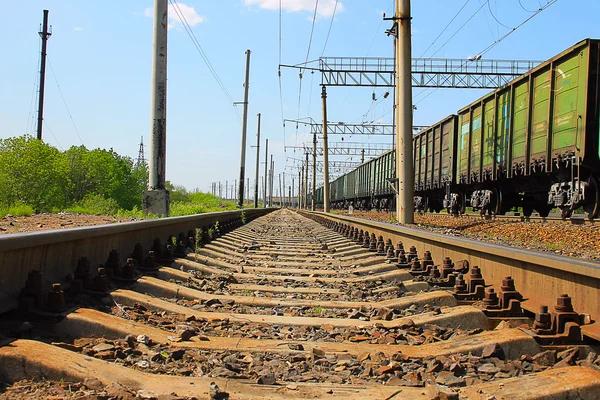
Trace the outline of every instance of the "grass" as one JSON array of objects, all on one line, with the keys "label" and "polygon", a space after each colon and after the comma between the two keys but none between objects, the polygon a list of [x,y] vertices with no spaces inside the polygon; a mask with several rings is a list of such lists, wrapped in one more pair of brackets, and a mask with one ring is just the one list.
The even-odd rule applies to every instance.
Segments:
[{"label": "grass", "polygon": [[108,199],[98,195],[90,195],[78,203],[71,207],[67,207],[63,211],[71,213],[95,215],[103,215],[127,218],[132,218],[142,219],[157,218],[157,216],[152,214],[145,215],[142,210],[135,207],[131,210],[125,210],[119,207],[114,199]]},{"label": "grass", "polygon": [[321,315],[323,311],[323,307],[321,306],[316,306],[314,307],[313,308],[313,312],[317,314],[317,315]]},{"label": "grass", "polygon": [[0,208],[0,215],[2,216],[9,215],[21,217],[22,216],[29,216],[33,214],[34,212],[33,208],[30,206],[22,204],[19,204],[4,208]]},{"label": "grass", "polygon": [[[127,210],[120,208],[114,199],[106,198],[100,195],[90,195],[74,205],[60,209],[53,209],[52,212],[56,213],[61,211],[70,213],[94,215],[101,215],[127,218],[146,219],[159,218],[154,214],[144,214],[140,208],[135,207],[131,210]],[[184,201],[173,201],[170,205],[170,216],[181,216],[231,210],[238,210],[236,201],[226,201],[218,197],[208,193],[196,192],[198,193],[189,193]],[[22,204],[6,207],[0,206],[0,217],[9,214],[15,216],[28,216],[34,213],[34,209],[30,206]],[[245,206],[252,207],[252,202]],[[245,213],[241,217],[246,220]]]},{"label": "grass", "polygon": [[175,201],[170,204],[170,216],[181,216],[230,210],[236,210],[237,206],[235,201],[225,201],[220,198],[209,193],[198,192],[196,193],[190,193],[187,197],[187,201]]}]

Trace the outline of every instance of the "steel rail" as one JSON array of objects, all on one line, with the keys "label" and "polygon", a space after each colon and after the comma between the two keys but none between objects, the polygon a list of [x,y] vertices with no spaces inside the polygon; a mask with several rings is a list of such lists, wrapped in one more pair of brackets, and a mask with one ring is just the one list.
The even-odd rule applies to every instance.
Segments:
[{"label": "steel rail", "polygon": [[[450,257],[453,261],[467,260],[471,266],[480,266],[485,282],[499,282],[508,275],[513,277],[518,289],[526,299],[522,304],[523,308],[533,313],[537,313],[542,305],[553,306],[547,301],[566,293],[571,296],[576,312],[590,315],[593,322],[600,317],[600,263],[587,260],[577,259],[487,243],[386,223],[320,212],[299,211],[303,215],[308,216],[313,215],[350,225],[387,238],[391,238],[393,242],[402,241],[405,247],[415,246],[419,255],[427,250],[431,252],[434,261],[438,264],[446,257]],[[582,326],[583,333],[600,341],[600,323]]]},{"label": "steel rail", "polygon": [[[136,243],[141,243],[145,249],[150,249],[155,238],[160,238],[164,243],[171,236],[177,237],[181,232],[186,233],[197,228],[210,226],[218,221],[222,223],[240,218],[242,211],[237,210],[185,216],[94,226],[4,235],[0,236],[0,313],[15,307],[21,289],[24,285],[30,271],[39,270],[44,277],[46,286],[61,281],[74,270],[80,257],[87,257],[93,267],[105,262],[110,251],[114,249],[118,250],[122,257],[128,257]],[[267,214],[275,209],[243,209],[248,220]]]}]

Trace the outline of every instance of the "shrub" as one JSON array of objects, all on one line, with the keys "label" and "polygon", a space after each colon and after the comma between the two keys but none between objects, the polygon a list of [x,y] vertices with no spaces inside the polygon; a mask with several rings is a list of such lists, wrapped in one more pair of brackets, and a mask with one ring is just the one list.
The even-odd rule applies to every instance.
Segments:
[{"label": "shrub", "polygon": [[68,208],[64,211],[78,213],[100,215],[109,215],[114,216],[119,213],[120,209],[116,200],[109,198],[108,199],[96,194],[92,194],[87,196],[73,207]]}]

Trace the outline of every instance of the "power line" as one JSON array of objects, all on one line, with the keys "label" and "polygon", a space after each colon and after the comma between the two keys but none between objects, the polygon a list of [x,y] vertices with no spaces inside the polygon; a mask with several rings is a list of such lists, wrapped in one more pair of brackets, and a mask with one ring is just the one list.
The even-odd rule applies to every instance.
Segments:
[{"label": "power line", "polygon": [[500,25],[508,29],[510,29],[512,28],[508,26],[499,21],[497,17],[492,13],[490,2],[488,1],[487,3],[489,12],[493,19]]},{"label": "power line", "polygon": [[279,0],[279,65],[283,64],[282,63],[282,0]]},{"label": "power line", "polygon": [[489,0],[486,0],[466,21],[462,24],[442,46],[431,55],[428,59],[430,59],[435,55],[442,49],[466,26],[471,19],[475,17],[475,16],[485,5],[489,3]]},{"label": "power line", "polygon": [[[308,64],[308,60],[310,53],[311,46],[313,37],[315,23],[319,0],[315,0],[315,7],[313,15],[311,30],[309,40],[307,52],[305,61],[304,65]],[[302,72],[302,68],[300,68],[299,77],[298,105],[297,112],[297,119],[301,118],[300,117],[301,101],[302,89],[302,80],[303,76]],[[298,138],[298,126],[296,123],[295,139],[295,143],[297,146]],[[295,154],[295,148],[294,151]]]},{"label": "power line", "polygon": [[[483,50],[478,53],[478,55],[483,55],[501,42],[514,32],[547,8],[557,2],[559,0],[549,0],[546,4],[542,6],[533,14],[527,18],[518,25],[513,28],[503,36],[494,42]],[[430,92],[424,97],[419,100],[415,105],[420,103],[440,88],[436,88]],[[455,69],[453,72],[457,71]],[[422,92],[418,94],[422,94]]]},{"label": "power line", "polygon": [[[36,98],[35,93],[37,92],[39,83],[39,71],[36,65],[36,77],[35,75],[32,93],[30,103],[30,107],[27,119],[27,123],[25,133],[29,133],[30,122],[30,120],[32,124],[31,127],[33,131],[35,116],[33,112],[35,100]],[[40,53],[40,58],[41,56],[41,51]],[[38,64],[39,66],[39,61]]]},{"label": "power line", "polygon": [[51,134],[52,136],[55,140],[62,151],[64,151],[64,148],[63,148],[50,127],[47,123],[45,119],[44,118],[43,122],[46,127]]},{"label": "power line", "polygon": [[225,87],[200,44],[195,35],[183,13],[180,9],[179,5],[176,0],[169,0],[181,22],[197,50],[203,60],[217,83],[227,98],[229,99],[239,121],[241,121],[241,118],[238,109],[235,107],[233,99]]},{"label": "power line", "polygon": [[559,0],[549,0],[546,4],[542,6],[534,13],[523,21],[518,25],[513,28],[507,33],[477,54],[483,55],[497,45],[522,26],[529,21],[546,9],[557,2]]},{"label": "power line", "polygon": [[[312,43],[313,36],[315,23],[319,0],[315,0],[315,7],[312,22],[310,34],[308,46],[305,62],[305,66],[308,62],[308,60]],[[299,84],[298,105],[298,109],[297,116],[299,119],[300,113],[301,102],[302,86],[302,67],[299,73]],[[297,136],[297,131],[296,134]]]},{"label": "power line", "polygon": [[81,142],[83,146],[84,144],[79,131],[75,123],[62,91],[55,73],[51,62],[49,56],[47,59],[49,66],[60,94],[68,114],[70,118],[74,128],[79,138],[80,142]]},{"label": "power line", "polygon": [[530,10],[525,8],[522,3],[521,0],[518,0],[519,4],[524,11],[528,12],[532,12],[533,13],[537,11],[535,10]]},{"label": "power line", "polygon": [[443,34],[452,23],[458,16],[466,6],[469,2],[471,0],[467,0],[464,4],[458,11],[436,38],[435,38],[425,51],[424,50],[420,57],[418,58],[422,58],[425,54],[434,44]]},{"label": "power line", "polygon": [[[442,49],[467,25],[474,16],[478,14],[481,9],[489,2],[489,0],[485,0],[477,10],[457,29],[448,40],[429,57],[424,60],[429,60],[434,56]],[[429,93],[422,99],[419,102],[428,97],[434,92],[438,90],[436,89],[428,92],[426,88],[417,93],[414,97],[415,99],[427,92]]]},{"label": "power line", "polygon": [[[486,13],[483,13],[484,17],[490,31],[491,37],[494,39],[496,39],[499,34],[499,29],[497,25],[496,26],[496,30],[497,34],[494,33],[494,30],[488,18],[487,17]],[[481,5],[481,0],[479,0],[479,1]]]},{"label": "power line", "polygon": [[[282,0],[279,0],[279,57],[278,74],[279,88],[280,108],[283,133],[284,145],[286,140],[285,134],[284,109],[283,105],[282,84],[281,72],[282,56]],[[285,145],[284,146],[284,153],[286,152]]]},{"label": "power line", "polygon": [[321,54],[321,58],[322,57],[324,53],[327,46],[331,31],[333,22],[335,17],[336,11],[338,5],[338,1],[340,0],[336,0],[334,7],[333,13],[331,19],[328,31],[323,49]]},{"label": "power line", "polygon": [[[369,57],[368,56],[376,39],[380,33],[380,29],[384,21],[382,18],[377,28],[374,35],[369,47],[367,50],[366,55],[365,57]],[[341,111],[349,97],[350,93],[353,88],[353,86],[349,86],[346,95],[340,105],[338,112]],[[396,0],[392,0],[390,7],[388,7],[387,14],[391,11],[395,4]]]}]

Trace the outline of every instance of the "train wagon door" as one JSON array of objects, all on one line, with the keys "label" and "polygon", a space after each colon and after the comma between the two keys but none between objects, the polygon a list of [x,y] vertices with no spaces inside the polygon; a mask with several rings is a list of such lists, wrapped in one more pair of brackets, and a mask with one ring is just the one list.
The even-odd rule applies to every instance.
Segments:
[{"label": "train wagon door", "polygon": [[492,178],[494,166],[494,147],[495,129],[494,120],[495,98],[492,99],[484,103],[483,137],[482,142],[483,153],[482,157],[483,181],[488,180]]},{"label": "train wagon door", "polygon": [[527,140],[528,119],[529,111],[529,81],[526,80],[514,87],[513,130],[512,148],[511,152],[512,156],[512,173],[518,175],[525,175]]},{"label": "train wagon door", "polygon": [[432,188],[438,188],[442,187],[441,176],[441,170],[440,166],[441,156],[442,124],[434,128],[432,133],[433,137],[433,142],[432,167]]},{"label": "train wagon door", "polygon": [[456,121],[455,119],[453,124],[447,124],[442,126],[441,145],[441,178],[443,182],[452,182],[453,168],[453,163],[455,160],[453,159],[454,149],[454,132]]},{"label": "train wagon door", "polygon": [[530,149],[530,167],[532,172],[540,172],[545,170],[546,157],[548,142],[548,121],[550,97],[550,70],[548,69],[533,77],[533,107],[531,127],[532,126]]},{"label": "train wagon door", "polygon": [[480,105],[473,109],[472,115],[471,136],[471,146],[470,169],[471,181],[479,182],[481,175],[480,171],[481,151],[481,140],[482,118],[482,106]]},{"label": "train wagon door", "polygon": [[427,158],[425,168],[425,189],[432,189],[432,181],[433,175],[432,177],[433,165],[433,153],[434,151],[433,146],[434,134],[433,129],[427,131]]},{"label": "train wagon door", "polygon": [[510,123],[511,115],[510,111],[511,107],[510,100],[510,90],[505,90],[497,96],[497,112],[496,149],[495,157],[496,163],[496,179],[506,176],[508,158],[508,151],[510,135]]},{"label": "train wagon door", "polygon": [[587,53],[584,49],[580,53],[554,66],[554,98],[552,114],[552,157],[559,155],[564,156],[580,153],[584,155],[583,142],[584,122],[580,117],[585,114],[586,85],[580,76],[586,76],[587,60]]},{"label": "train wagon door", "polygon": [[469,154],[470,130],[470,110],[466,110],[459,118],[459,141],[457,154],[458,158],[457,173],[457,183],[468,183]]},{"label": "train wagon door", "polygon": [[426,186],[426,173],[427,151],[427,133],[425,133],[420,136],[419,141],[419,173],[418,178],[419,176],[419,184],[418,186],[420,190],[424,190]]}]

